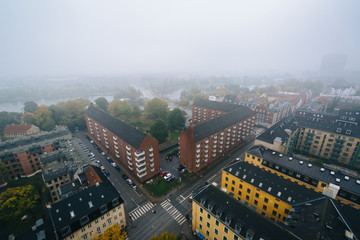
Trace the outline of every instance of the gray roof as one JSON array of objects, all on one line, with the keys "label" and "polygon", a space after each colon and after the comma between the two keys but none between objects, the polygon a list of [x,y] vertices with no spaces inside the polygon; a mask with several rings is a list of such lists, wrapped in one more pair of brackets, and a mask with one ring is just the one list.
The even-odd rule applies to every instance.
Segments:
[{"label": "gray roof", "polygon": [[65,195],[69,196],[69,195],[74,193],[81,189],[81,184],[79,180],[80,179],[77,179],[71,182],[66,183],[60,186],[59,187],[58,189],[61,196],[62,198],[64,194]]},{"label": "gray roof", "polygon": [[[294,171],[321,181],[327,183],[331,183],[340,186],[340,188],[360,196],[360,184],[357,183],[357,179],[353,177],[349,176],[337,171],[328,169],[324,167],[318,166],[307,161],[296,157],[290,157],[284,156],[280,153],[267,149],[261,146],[256,146],[247,152],[265,160],[273,162],[277,165],[282,166]],[[345,180],[345,176],[349,177],[349,180]],[[299,164],[301,160],[304,163]],[[340,182],[336,181],[337,178]],[[309,164],[313,164],[310,167]],[[335,174],[331,174],[332,171]]]},{"label": "gray roof", "polygon": [[[205,201],[203,207],[214,216],[216,216],[217,211],[222,212],[221,216],[217,218],[225,225],[227,225],[235,234],[235,225],[241,227],[240,235],[244,240],[247,232],[250,231],[254,232],[253,240],[258,240],[262,238],[266,240],[271,239],[299,239],[289,232],[272,221],[258,214],[254,211],[241,204],[241,203],[219,189],[209,185],[209,186],[195,196],[194,196],[193,200],[201,206],[202,206],[201,202]],[[226,224],[225,217],[231,219],[230,224]],[[208,209],[209,205],[213,206],[212,210]]]},{"label": "gray roof", "polygon": [[238,162],[228,167],[225,168],[224,171],[242,180],[283,201],[288,203],[293,206],[299,204],[317,199],[324,198],[323,195],[307,188],[299,185],[274,174],[273,174],[246,162]]},{"label": "gray roof", "polygon": [[213,101],[202,99],[196,99],[194,102],[193,106],[197,106],[209,109],[212,109],[221,111],[226,112],[230,112],[239,109],[243,108],[243,106],[241,106],[234,104],[227,103],[221,102]]},{"label": "gray roof", "polygon": [[[119,193],[110,182],[102,173],[98,167],[93,167],[98,175],[99,175],[103,182],[97,186],[94,186],[87,188],[52,205],[49,211],[51,215],[53,225],[59,237],[61,238],[65,237],[61,235],[61,230],[69,226],[72,232],[76,231],[76,230],[81,228],[80,219],[85,216],[89,217],[89,222],[90,222],[101,216],[100,208],[105,205],[107,206],[107,211],[109,211],[116,206],[111,202],[115,199],[118,199],[120,204],[124,202]],[[71,212],[73,212],[73,216],[71,216]]]},{"label": "gray roof", "polygon": [[283,144],[289,137],[289,132],[290,134],[297,130],[298,126],[297,122],[293,116],[289,116],[281,120],[272,126],[256,138],[258,140],[272,144],[276,138],[280,138]]},{"label": "gray roof", "polygon": [[199,124],[194,126],[194,139],[196,142],[222,130],[228,127],[248,118],[254,114],[254,112],[247,107],[242,107],[239,109],[231,112],[218,117]]},{"label": "gray roof", "polygon": [[92,118],[97,122],[102,125],[110,131],[132,146],[137,149],[141,144],[143,140],[147,135],[147,134],[130,125],[129,125],[121,120],[116,118],[92,105],[90,105],[86,111],[86,115]]}]

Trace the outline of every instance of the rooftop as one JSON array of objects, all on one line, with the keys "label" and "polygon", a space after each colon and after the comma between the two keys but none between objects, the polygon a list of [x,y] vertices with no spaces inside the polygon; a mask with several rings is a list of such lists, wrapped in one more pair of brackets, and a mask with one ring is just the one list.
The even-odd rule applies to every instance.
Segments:
[{"label": "rooftop", "polygon": [[119,137],[132,146],[137,149],[141,144],[143,140],[147,135],[147,134],[130,125],[129,125],[121,120],[116,118],[92,105],[90,105],[86,111],[86,115],[92,118],[99,123]]},{"label": "rooftop", "polygon": [[305,187],[292,182],[281,177],[266,171],[251,164],[246,162],[238,162],[228,167],[224,168],[224,171],[244,181],[281,200],[293,206],[306,202],[312,201],[321,198],[325,197],[321,194],[316,192]]},{"label": "rooftop", "polygon": [[193,106],[203,107],[204,108],[218,110],[224,112],[230,112],[239,109],[243,108],[243,107],[238,105],[229,103],[213,101],[202,99],[196,99],[194,102]]},{"label": "rooftop", "polygon": [[89,187],[52,205],[49,211],[51,215],[53,225],[58,235],[63,237],[68,234],[60,234],[74,232],[82,226],[94,220],[113,208],[113,207],[124,202],[119,193],[103,174],[98,167],[94,167],[95,171],[103,181],[101,184]]},{"label": "rooftop", "polygon": [[195,125],[194,130],[194,141],[198,141],[205,138],[226,128],[237,123],[250,117],[255,113],[247,107],[241,106],[240,107],[240,108],[218,117],[199,124]]},{"label": "rooftop", "polygon": [[4,134],[17,133],[25,133],[34,125],[30,124],[10,124],[12,125],[7,125],[4,130],[3,132]]},{"label": "rooftop", "polygon": [[296,157],[291,157],[283,156],[281,153],[267,149],[261,146],[255,146],[247,152],[268,161],[272,162],[279,166],[283,166],[289,169],[302,174],[327,183],[331,183],[336,185],[343,189],[353,193],[360,196],[360,180],[350,176],[348,176],[338,171],[328,169],[324,167],[318,166],[304,159],[300,159]]},{"label": "rooftop", "polygon": [[258,214],[254,211],[246,207],[232,197],[211,185],[210,185],[197,194],[193,199],[197,204],[204,207],[206,211],[210,212],[214,216],[218,215],[217,219],[230,228],[235,233],[236,225],[240,230],[238,235],[245,239],[247,233],[253,233],[254,235],[253,240],[268,239],[298,239],[286,230],[270,220]]},{"label": "rooftop", "polygon": [[281,139],[282,143],[285,143],[286,141],[292,133],[296,131],[298,127],[298,125],[294,117],[292,115],[281,120],[272,126],[256,138],[258,140],[272,144],[276,138]]}]

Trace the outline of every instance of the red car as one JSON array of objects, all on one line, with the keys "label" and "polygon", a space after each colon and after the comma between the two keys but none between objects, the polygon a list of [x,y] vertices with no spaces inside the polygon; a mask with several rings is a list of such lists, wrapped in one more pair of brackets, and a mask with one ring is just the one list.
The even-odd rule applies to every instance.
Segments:
[{"label": "red car", "polygon": [[160,173],[160,176],[163,177],[168,173],[165,171],[164,171]]}]

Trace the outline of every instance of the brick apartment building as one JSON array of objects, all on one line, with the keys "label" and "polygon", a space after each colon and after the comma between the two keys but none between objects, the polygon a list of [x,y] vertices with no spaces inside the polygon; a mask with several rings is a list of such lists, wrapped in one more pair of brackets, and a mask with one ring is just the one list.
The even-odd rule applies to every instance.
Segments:
[{"label": "brick apartment building", "polygon": [[158,141],[146,133],[135,128],[99,109],[92,105],[90,105],[86,111],[86,119],[88,131],[93,140],[100,144],[109,153],[114,156],[115,162],[127,169],[138,181],[143,182],[158,174],[160,170],[159,149]]},{"label": "brick apartment building", "polygon": [[59,126],[53,130],[49,132],[43,132],[37,135],[33,136],[19,138],[9,141],[0,143],[0,159],[5,165],[8,171],[10,179],[14,179],[19,178],[25,176],[29,176],[33,174],[41,169],[40,157],[43,153],[47,152],[51,152],[60,148],[60,141],[71,137],[69,130],[65,127]]},{"label": "brick apartment building", "polygon": [[[223,156],[232,149],[239,146],[254,135],[255,113],[246,107],[237,106],[237,110],[225,114],[219,111],[215,114],[221,115],[220,116],[204,122],[202,122],[208,115],[203,112],[210,112],[210,118],[212,118],[212,110],[206,110],[203,105],[200,110],[205,118],[198,119],[197,122],[200,120],[202,123],[195,125],[191,125],[180,134],[180,164],[186,167],[189,172],[198,172],[215,160]],[[214,116],[216,107],[219,103],[213,102],[215,106],[208,106],[208,109],[214,109]],[[197,109],[199,105],[192,107]]]},{"label": "brick apartment building", "polygon": [[12,139],[25,136],[29,136],[38,134],[40,131],[40,130],[37,126],[30,124],[12,124],[6,126],[3,132],[4,137],[7,139]]}]

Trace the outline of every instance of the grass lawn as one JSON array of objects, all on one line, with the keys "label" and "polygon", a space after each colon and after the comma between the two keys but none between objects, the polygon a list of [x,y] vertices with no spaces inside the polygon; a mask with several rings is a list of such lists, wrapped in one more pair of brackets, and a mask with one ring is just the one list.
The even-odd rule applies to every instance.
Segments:
[{"label": "grass lawn", "polygon": [[40,196],[36,206],[32,212],[27,214],[29,218],[22,222],[21,219],[11,220],[4,222],[0,223],[0,232],[8,234],[13,233],[20,233],[25,231],[31,228],[35,224],[36,220],[42,218],[45,207],[43,202],[47,202],[48,193],[45,190],[41,175],[41,173],[39,173],[34,176],[29,178],[20,179],[15,181],[9,181],[7,186],[0,189],[0,193],[4,191],[8,188],[12,188],[21,186],[32,185],[37,189]]},{"label": "grass lawn", "polygon": [[155,196],[158,197],[164,195],[169,191],[179,185],[180,183],[178,179],[168,182],[161,177],[159,176],[153,180],[153,183],[145,184],[145,188],[151,193]]}]

